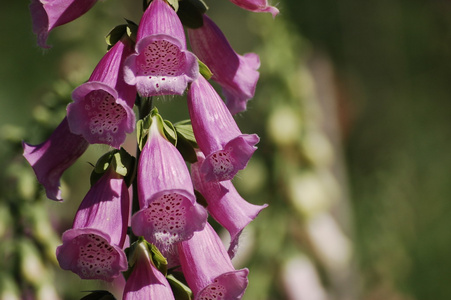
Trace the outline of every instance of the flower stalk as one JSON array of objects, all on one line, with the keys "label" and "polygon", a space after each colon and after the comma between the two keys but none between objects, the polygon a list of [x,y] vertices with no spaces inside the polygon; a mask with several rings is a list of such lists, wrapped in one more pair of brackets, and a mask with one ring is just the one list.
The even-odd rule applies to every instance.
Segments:
[{"label": "flower stalk", "polygon": [[[60,200],[59,180],[65,170],[72,165],[90,144],[105,144],[116,149],[102,156],[93,169],[90,188],[80,205],[71,228],[62,234],[62,244],[55,251],[61,268],[72,271],[84,279],[98,279],[109,281],[126,279],[122,299],[193,299],[241,299],[248,284],[248,269],[235,270],[231,261],[237,250],[240,233],[267,205],[259,206],[249,203],[238,194],[231,181],[238,172],[246,167],[260,139],[256,134],[242,134],[232,115],[246,110],[248,100],[253,97],[258,79],[259,57],[253,53],[242,56],[235,53],[218,26],[205,13],[208,8],[201,0],[185,2],[180,17],[177,13],[179,2],[172,0],[142,0],[143,14],[138,26],[131,21],[115,27],[107,37],[108,50],[94,69],[89,79],[72,92],[73,102],[67,106],[67,116],[47,141],[36,147],[23,143],[25,157],[32,166],[40,183],[45,187],[49,199]],[[96,0],[81,1],[74,10],[73,0],[33,1],[30,7],[40,9],[32,12],[34,27],[40,45],[46,47],[47,34],[54,28],[79,17],[93,6]],[[161,95],[179,95],[186,98],[190,120],[173,123],[160,115],[157,106]],[[278,10],[263,0],[231,1],[247,10],[277,14]],[[209,214],[229,232],[232,240],[228,250],[224,248],[217,234],[208,222]],[[135,130],[137,137],[136,157],[132,157],[122,148],[128,135]],[[193,24],[188,32],[194,54],[187,48],[185,32],[181,21]],[[208,81],[210,77],[221,85],[226,99],[222,99]]]}]

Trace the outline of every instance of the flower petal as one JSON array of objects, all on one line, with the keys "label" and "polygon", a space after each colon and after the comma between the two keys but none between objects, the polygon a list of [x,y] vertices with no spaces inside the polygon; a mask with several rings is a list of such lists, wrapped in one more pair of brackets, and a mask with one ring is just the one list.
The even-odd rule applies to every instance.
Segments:
[{"label": "flower petal", "polygon": [[132,108],[134,103],[136,92],[136,88],[125,83],[123,77],[123,64],[125,59],[132,52],[130,42],[126,39],[117,42],[104,56],[97,65],[92,74],[89,81],[76,88],[72,93],[73,103],[69,104],[67,109],[68,121],[72,132],[82,135],[90,144],[99,143],[107,144],[116,148],[120,148],[120,145],[125,141],[126,133],[133,132],[135,124],[135,115]]},{"label": "flower petal", "polygon": [[182,269],[189,286],[193,292],[195,299],[221,299],[225,300],[240,299],[244,293],[248,283],[247,277],[248,273],[248,269],[235,270],[227,253],[219,237],[211,226],[208,223],[203,230],[195,233],[193,237],[189,240],[181,242],[178,246],[178,250]]},{"label": "flower petal", "polygon": [[230,45],[226,38],[217,25],[208,17],[204,14],[203,19],[203,26],[196,29],[188,29],[189,38],[192,49],[199,59],[207,65],[213,74],[212,79],[220,84],[226,97],[227,106],[233,115],[246,109],[247,101],[254,96],[256,86],[259,76],[258,69],[260,65],[259,56],[254,53],[249,53],[243,56],[237,54]]},{"label": "flower petal", "polygon": [[130,210],[130,199],[128,190],[123,177],[119,175],[110,167],[94,185],[90,189],[84,198],[79,207],[75,216],[73,224],[73,228],[95,228],[107,234],[111,243],[122,248],[125,242]]},{"label": "flower petal", "polygon": [[139,25],[137,35],[137,41],[141,40],[141,39],[151,35],[157,35],[162,34],[171,36],[179,41],[183,48],[186,49],[186,41],[185,34],[182,23],[176,13],[169,4],[162,0],[153,0],[144,13]]},{"label": "flower petal", "polygon": [[259,137],[255,134],[248,135],[242,134],[231,114],[219,96],[211,85],[201,76],[192,84],[188,94],[188,107],[195,137],[200,149],[206,156],[202,170],[206,175],[206,180],[217,181],[229,180],[233,178],[239,170],[244,169],[256,148],[255,146],[259,141]]},{"label": "flower petal", "polygon": [[257,217],[261,210],[268,206],[266,204],[261,206],[250,204],[242,198],[236,190],[231,181],[213,182],[206,181],[200,169],[205,158],[200,151],[197,155],[198,161],[191,165],[191,174],[195,189],[203,195],[208,204],[207,209],[214,219],[228,231],[231,237],[231,241],[228,251],[229,255],[232,259],[238,247],[239,237],[244,228],[253,220]]},{"label": "flower petal", "polygon": [[62,201],[60,188],[60,179],[64,171],[72,165],[86,150],[89,144],[82,136],[74,134],[70,131],[66,117],[51,135],[47,141],[35,146],[23,143],[24,152],[24,156],[32,167],[38,180],[44,187],[48,198],[53,200]]},{"label": "flower petal", "polygon": [[191,52],[184,50],[179,41],[168,35],[160,35],[146,36],[136,44],[137,54],[133,54],[126,60],[124,72],[125,72],[125,81],[129,84],[136,84],[137,90],[141,96],[148,97],[158,95],[168,95],[172,94],[183,95],[188,83],[196,79],[199,73],[197,59]]},{"label": "flower petal", "polygon": [[54,28],[74,20],[86,13],[98,0],[61,0],[55,1],[31,0],[29,8],[31,13],[33,26],[33,32],[37,35],[39,47],[50,48],[46,43],[50,31]]},{"label": "flower petal", "polygon": [[80,229],[71,229],[63,233],[63,244],[57,248],[56,255],[61,268],[66,270],[70,270],[78,275],[83,279],[99,279],[108,281],[112,281],[116,277],[122,274],[121,272],[126,271],[128,266],[125,254],[121,248],[110,243],[109,236],[99,230],[92,228],[82,228]]},{"label": "flower petal", "polygon": [[147,141],[141,154],[138,169],[138,196],[141,210],[132,217],[132,229],[135,234],[144,236],[148,241],[159,247],[161,252],[165,252],[175,243],[191,238],[194,231],[202,230],[206,223],[207,213],[205,209],[197,203],[188,169],[182,157],[175,146],[165,139],[160,131],[157,118],[153,117]]},{"label": "flower petal", "polygon": [[162,273],[156,269],[154,265],[151,262],[147,252],[144,248],[142,242],[135,250],[140,252],[136,254],[138,258],[132,271],[127,281],[124,289],[123,300],[158,299],[170,300],[174,298],[170,285]]},{"label": "flower petal", "polygon": [[279,11],[276,7],[268,5],[268,0],[230,0],[231,2],[240,7],[247,10],[254,12],[267,12],[271,13],[274,18],[279,12]]}]

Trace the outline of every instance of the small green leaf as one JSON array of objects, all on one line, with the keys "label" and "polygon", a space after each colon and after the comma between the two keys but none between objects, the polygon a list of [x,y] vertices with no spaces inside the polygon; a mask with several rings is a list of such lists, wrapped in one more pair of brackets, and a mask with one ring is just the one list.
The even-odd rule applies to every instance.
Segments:
[{"label": "small green leaf", "polygon": [[167,0],[167,2],[171,5],[173,9],[177,12],[179,8],[179,1],[177,0]]},{"label": "small green leaf", "polygon": [[164,120],[163,123],[163,127],[164,133],[166,137],[170,142],[176,146],[177,144],[177,135],[176,130],[171,122],[167,120]]},{"label": "small green leaf", "polygon": [[184,121],[178,122],[174,124],[175,129],[179,135],[180,135],[189,142],[191,143],[191,144],[194,148],[198,148],[197,142],[194,135],[192,125],[188,122],[190,122],[190,120],[186,120]]},{"label": "small green leaf", "polygon": [[212,77],[213,73],[211,71],[208,67],[208,66],[198,59],[199,69],[200,74],[207,80],[208,80]]},{"label": "small green leaf", "polygon": [[142,151],[143,145],[144,132],[143,125],[143,120],[141,119],[139,120],[138,120],[136,124],[136,128],[137,142],[140,150]]},{"label": "small green leaf", "polygon": [[179,8],[177,12],[182,24],[190,28],[200,28],[203,24],[203,14],[208,10],[208,6],[201,0],[179,0]]},{"label": "small green leaf", "polygon": [[165,257],[161,253],[156,246],[152,244],[147,242],[141,235],[137,241],[132,244],[129,248],[125,249],[125,252],[128,258],[129,269],[123,273],[126,280],[130,275],[135,266],[137,259],[143,255],[147,255],[150,259],[152,264],[161,272],[166,276],[167,272],[167,261]]},{"label": "small green leaf", "polygon": [[176,278],[171,274],[166,277],[170,285],[176,300],[189,300],[193,299],[193,294],[189,287],[181,281]]},{"label": "small green leaf", "polygon": [[197,162],[197,156],[194,148],[191,142],[186,139],[178,132],[177,133],[177,144],[176,146],[179,151],[186,162],[193,163]]},{"label": "small green leaf", "polygon": [[104,154],[104,155],[99,158],[95,166],[94,171],[98,173],[104,173],[108,168],[110,164],[111,160],[115,153],[116,153],[120,150],[114,149],[116,150],[113,150]]},{"label": "small green leaf", "polygon": [[136,36],[138,29],[138,25],[132,21],[127,19],[125,19],[127,23],[127,27],[126,32],[127,36],[135,43],[136,43]]},{"label": "small green leaf", "polygon": [[135,161],[135,157],[134,157],[127,152],[124,148],[120,148],[119,152],[115,153],[112,159],[112,165],[116,173],[124,177],[125,183],[126,181],[127,187],[131,185],[132,178],[134,178]]},{"label": "small green leaf", "polygon": [[120,175],[125,176],[127,175],[127,167],[123,164],[121,160],[121,156],[119,152],[117,152],[113,157],[112,161],[112,165],[115,170],[116,173]]},{"label": "small green leaf", "polygon": [[103,175],[109,167],[112,167],[116,173],[120,175],[125,177],[127,185],[129,185],[126,178],[133,177],[134,173],[135,158],[128,153],[125,149],[121,148],[120,150],[115,149],[107,153],[100,157],[95,166],[91,174],[90,180],[91,186],[95,184]]},{"label": "small green leaf", "polygon": [[137,130],[137,142],[140,150],[142,151],[147,140],[147,135],[149,131],[152,120],[150,115],[148,116],[147,116],[143,119],[138,121],[136,126]]},{"label": "small green leaf", "polygon": [[166,276],[167,272],[167,262],[166,258],[162,255],[158,248],[154,245],[145,241],[147,247],[151,255],[151,257],[152,261],[156,268]]},{"label": "small green leaf", "polygon": [[127,25],[123,24],[122,24],[113,28],[108,34],[105,39],[109,49],[113,46],[121,39],[123,35],[127,33]]}]

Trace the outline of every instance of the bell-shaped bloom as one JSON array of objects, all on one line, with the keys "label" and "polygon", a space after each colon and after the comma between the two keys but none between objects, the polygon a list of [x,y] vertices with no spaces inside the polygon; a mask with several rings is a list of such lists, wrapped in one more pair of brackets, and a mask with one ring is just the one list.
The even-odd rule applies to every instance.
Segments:
[{"label": "bell-shaped bloom", "polygon": [[195,233],[193,237],[189,240],[181,242],[178,246],[178,250],[182,269],[187,282],[193,293],[195,300],[208,299],[225,299],[229,300],[240,299],[243,295],[248,284],[248,269],[235,270],[227,253],[219,237],[211,226],[208,223],[203,230]]},{"label": "bell-shaped bloom", "polygon": [[149,254],[142,242],[135,249],[136,261],[134,267],[125,285],[123,296],[123,300],[159,299],[170,300],[174,298],[170,285],[165,277],[153,264],[150,259]]},{"label": "bell-shaped bloom", "polygon": [[233,185],[231,181],[213,182],[207,182],[204,178],[204,174],[200,173],[200,168],[205,157],[201,152],[197,152],[197,157],[198,161],[191,165],[191,175],[195,189],[203,195],[208,204],[207,209],[211,216],[229,232],[231,239],[230,245],[228,251],[229,256],[233,258],[237,249],[240,235],[243,230],[251,221],[255,219],[262,209],[268,206],[267,204],[261,206],[255,205],[249,203],[241,197]]},{"label": "bell-shaped bloom", "polygon": [[157,117],[153,117],[147,140],[140,157],[137,176],[138,184],[138,195],[140,210],[132,218],[131,225],[134,233],[138,236],[142,236],[148,241],[158,247],[160,251],[164,254],[170,250],[173,244],[191,238],[194,232],[202,230],[206,223],[207,213],[205,209],[197,203],[188,169],[185,162],[175,146],[165,139],[158,123]]},{"label": "bell-shaped bloom", "polygon": [[186,40],[182,24],[174,10],[164,0],[153,0],[144,13],[139,25],[137,34],[136,53],[132,55],[126,60],[125,67],[125,80],[128,84],[135,85],[139,94],[144,97],[174,94],[183,95],[188,83],[196,79],[199,73],[199,69],[197,59],[191,52],[187,51],[186,44]]},{"label": "bell-shaped bloom", "polygon": [[271,13],[274,18],[279,12],[279,11],[276,7],[268,5],[268,0],[230,0],[231,2],[240,7],[247,10],[254,12],[267,12]]},{"label": "bell-shaped bloom", "polygon": [[60,179],[64,171],[70,167],[86,150],[89,144],[82,136],[74,134],[70,131],[66,117],[60,124],[51,135],[47,141],[35,146],[23,143],[24,152],[23,155],[32,167],[40,184],[43,185],[46,191],[47,198],[54,200],[61,201],[61,192],[59,189],[60,183]]},{"label": "bell-shaped bloom", "polygon": [[200,149],[206,157],[200,169],[205,175],[206,181],[218,181],[231,180],[239,170],[244,169],[252,155],[258,147],[254,147],[259,141],[259,137],[255,134],[242,134],[237,125],[230,112],[220,97],[213,88],[203,76],[199,76],[197,80],[191,84],[188,94],[188,107],[194,134]]},{"label": "bell-shaped bloom", "polygon": [[128,268],[127,258],[123,250],[125,241],[130,211],[130,204],[129,193],[123,177],[119,175],[110,167],[106,172],[90,189],[83,200],[76,214],[72,228],[64,232],[62,236],[62,245],[57,248],[56,252],[57,258],[62,269],[69,270],[77,274],[83,279],[98,279],[111,281]]},{"label": "bell-shaped bloom", "polygon": [[58,26],[65,24],[74,20],[86,13],[98,0],[32,0],[29,7],[32,17],[33,31],[37,36],[39,46],[45,48],[51,48],[46,43],[49,34],[51,30]]},{"label": "bell-shaped bloom", "polygon": [[249,53],[242,56],[237,54],[230,45],[226,38],[217,25],[205,15],[203,17],[203,26],[196,29],[188,29],[189,40],[193,51],[199,59],[207,65],[213,74],[212,79],[219,83],[226,98],[226,102],[227,106],[233,115],[246,109],[247,101],[254,96],[256,86],[259,76],[258,69],[260,65],[260,61],[258,55],[254,53]]},{"label": "bell-shaped bloom", "polygon": [[126,57],[132,53],[131,43],[126,37],[116,43],[103,57],[94,70],[88,81],[75,89],[72,94],[73,103],[69,104],[67,108],[67,116],[71,131],[76,134],[80,134],[91,144],[98,143],[107,144],[116,148],[119,148],[126,138],[126,133],[130,133],[134,130],[135,122],[135,115],[132,108],[136,97],[136,87],[126,84],[123,78],[123,63]]}]

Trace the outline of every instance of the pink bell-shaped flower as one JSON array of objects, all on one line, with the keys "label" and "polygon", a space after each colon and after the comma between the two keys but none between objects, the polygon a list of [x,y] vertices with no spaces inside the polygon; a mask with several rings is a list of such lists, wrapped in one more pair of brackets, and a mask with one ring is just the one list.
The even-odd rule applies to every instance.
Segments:
[{"label": "pink bell-shaped flower", "polygon": [[186,88],[188,83],[196,79],[199,73],[199,69],[196,56],[187,50],[186,45],[186,41],[183,27],[175,11],[164,0],[153,0],[145,12],[140,22],[137,33],[136,54],[131,55],[126,61],[125,66],[125,80],[128,84],[135,85],[139,94],[144,97],[175,94],[182,95]]},{"label": "pink bell-shaped flower", "polygon": [[135,124],[135,115],[132,108],[134,104],[136,93],[135,87],[126,84],[123,78],[123,65],[125,58],[129,56],[132,52],[131,43],[127,38],[123,38],[114,45],[104,56],[97,65],[88,81],[75,89],[72,94],[74,102],[68,105],[67,110],[67,116],[71,131],[76,134],[80,134],[91,144],[98,143],[107,144],[118,149],[125,140],[127,133],[133,132]]},{"label": "pink bell-shaped flower", "polygon": [[168,252],[173,244],[191,238],[194,232],[204,228],[207,218],[207,211],[197,203],[188,169],[185,162],[175,146],[166,140],[160,127],[158,118],[154,115],[149,132],[147,141],[141,154],[138,169],[138,194],[140,209],[132,218],[131,225],[134,233],[138,236],[142,236],[151,243],[157,246],[164,255]]},{"label": "pink bell-shaped flower", "polygon": [[133,269],[127,281],[124,289],[123,300],[159,299],[170,300],[174,298],[170,285],[165,277],[152,263],[147,250],[145,247],[144,243],[140,243],[135,249],[134,256],[137,258]]},{"label": "pink bell-shaped flower", "polygon": [[246,110],[247,101],[254,96],[256,86],[259,76],[258,69],[260,65],[260,61],[258,55],[254,53],[249,53],[242,56],[237,54],[230,45],[224,35],[216,24],[209,18],[203,14],[203,26],[196,29],[188,29],[189,38],[192,49],[199,59],[207,65],[213,74],[212,79],[219,83],[226,98],[226,104],[232,114]]},{"label": "pink bell-shaped flower", "polygon": [[43,185],[46,191],[47,198],[58,201],[62,201],[61,192],[59,189],[60,183],[60,179],[64,171],[72,165],[86,150],[89,144],[82,136],[74,134],[70,131],[66,117],[60,124],[51,135],[47,141],[35,146],[23,143],[24,152],[23,154],[32,167],[40,184]]},{"label": "pink bell-shaped flower", "polygon": [[240,7],[247,10],[254,12],[267,12],[271,13],[274,18],[279,12],[279,11],[276,7],[268,5],[268,0],[230,0],[231,2]]},{"label": "pink bell-shaped flower", "polygon": [[111,281],[128,268],[127,258],[123,250],[130,212],[130,202],[128,190],[122,176],[118,175],[111,166],[91,188],[83,200],[76,214],[72,228],[64,232],[62,238],[63,244],[56,249],[57,258],[62,269],[69,270],[77,274],[83,279],[98,279]]},{"label": "pink bell-shaped flower", "polygon": [[191,172],[194,188],[203,195],[208,204],[207,209],[211,216],[229,232],[231,239],[230,245],[228,251],[229,256],[233,258],[237,249],[240,235],[243,230],[251,221],[255,219],[262,209],[268,206],[267,204],[261,206],[250,204],[242,198],[236,190],[231,181],[213,182],[207,182],[204,178],[204,174],[200,173],[200,168],[205,158],[201,152],[197,152],[197,157],[198,161],[191,165]]},{"label": "pink bell-shaped flower", "polygon": [[194,134],[200,149],[206,157],[200,168],[201,172],[205,174],[205,180],[210,181],[218,181],[231,180],[238,171],[244,169],[252,155],[258,147],[254,147],[259,141],[259,137],[255,134],[242,134],[237,125],[230,112],[220,97],[206,79],[200,75],[197,80],[191,84],[188,94],[188,107]]},{"label": "pink bell-shaped flower", "polygon": [[194,295],[195,300],[209,299],[222,300],[230,300],[241,299],[248,284],[248,269],[235,270],[229,257],[219,237],[211,226],[208,223],[203,230],[195,233],[193,237],[189,240],[181,242],[178,246],[178,250],[182,269],[186,280]]},{"label": "pink bell-shaped flower", "polygon": [[51,48],[46,43],[49,33],[56,27],[65,24],[74,20],[86,13],[98,0],[32,0],[29,7],[32,17],[33,31],[37,36],[39,46],[43,48]]}]

